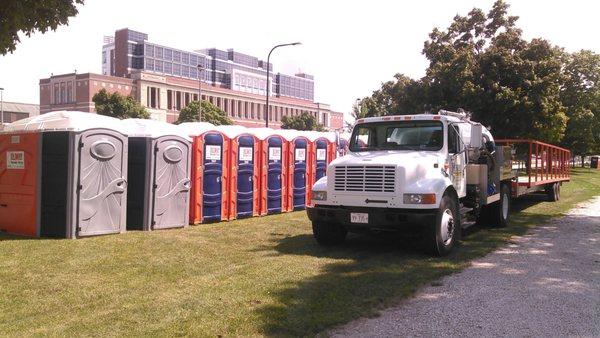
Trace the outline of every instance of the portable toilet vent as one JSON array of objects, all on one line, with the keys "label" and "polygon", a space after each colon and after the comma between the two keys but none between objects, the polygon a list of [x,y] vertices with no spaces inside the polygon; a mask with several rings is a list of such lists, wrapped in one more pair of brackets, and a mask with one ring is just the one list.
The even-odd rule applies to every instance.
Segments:
[{"label": "portable toilet vent", "polygon": [[200,122],[183,123],[179,126],[185,134],[192,137],[192,178],[190,206],[190,223],[196,224],[206,222],[211,222],[229,219],[228,200],[229,176],[229,141],[223,132],[216,130],[212,124]]},{"label": "portable toilet vent", "polygon": [[310,178],[313,173],[313,168],[312,143],[307,136],[306,132],[301,132],[294,130],[281,130],[277,132],[284,137],[288,143],[288,161],[287,167],[289,168],[288,179],[288,190],[286,198],[286,211],[300,210],[305,209],[308,202],[307,188],[310,182]]},{"label": "portable toilet vent", "polygon": [[233,125],[231,126],[217,126],[216,129],[222,132],[230,140],[229,177],[229,219],[257,216],[260,214],[260,156],[261,152],[259,139],[250,132],[250,130],[242,126]]},{"label": "portable toilet vent", "polygon": [[67,111],[58,111],[20,120],[6,126],[0,137],[0,229],[10,233],[32,236],[70,238],[125,232],[126,207],[128,142],[117,119],[90,113]]},{"label": "portable toilet vent", "polygon": [[174,125],[159,121],[140,119],[127,119],[122,121],[123,128],[127,131],[129,138],[127,216],[127,230],[153,230],[188,226],[189,222],[189,199],[191,183],[190,175],[191,167],[191,138],[183,133],[181,129]]},{"label": "portable toilet vent", "polygon": [[250,128],[251,133],[259,139],[261,151],[260,158],[260,215],[279,213],[286,210],[287,182],[288,167],[287,169],[288,143],[282,136],[277,134],[274,129],[266,128]]}]

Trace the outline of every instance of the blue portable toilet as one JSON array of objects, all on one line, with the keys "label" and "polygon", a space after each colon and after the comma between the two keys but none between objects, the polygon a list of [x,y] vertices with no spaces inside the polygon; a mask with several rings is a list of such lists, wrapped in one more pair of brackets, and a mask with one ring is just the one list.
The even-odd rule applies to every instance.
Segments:
[{"label": "blue portable toilet", "polygon": [[217,130],[214,125],[203,122],[182,123],[180,127],[193,139],[192,152],[192,182],[190,204],[190,222],[196,224],[206,222],[225,220],[229,220],[228,199],[229,177],[229,141],[222,131]]},{"label": "blue portable toilet", "polygon": [[308,197],[307,190],[313,170],[312,159],[312,144],[308,137],[308,133],[294,130],[279,130],[278,133],[283,136],[288,143],[288,183],[289,181],[287,197],[286,211],[300,210],[305,209],[308,202]]},{"label": "blue portable toilet", "polygon": [[287,183],[288,178],[287,157],[288,143],[283,136],[279,135],[275,130],[268,128],[250,128],[251,133],[256,136],[260,143],[260,215],[279,213],[286,210],[287,200]]},{"label": "blue portable toilet", "polygon": [[230,185],[228,202],[229,218],[231,220],[238,218],[257,216],[260,215],[260,156],[261,152],[259,139],[247,128],[237,125],[232,125],[228,126],[217,126],[216,129],[220,131],[228,138],[230,143],[229,174],[229,181]]}]

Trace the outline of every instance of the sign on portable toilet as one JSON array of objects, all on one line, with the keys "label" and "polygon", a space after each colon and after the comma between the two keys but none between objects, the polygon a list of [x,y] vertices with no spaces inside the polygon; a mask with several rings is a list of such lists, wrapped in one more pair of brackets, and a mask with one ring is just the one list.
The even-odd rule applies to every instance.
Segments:
[{"label": "sign on portable toilet", "polygon": [[179,125],[185,134],[193,138],[192,149],[192,178],[190,206],[190,223],[195,224],[206,222],[225,220],[229,220],[228,201],[229,175],[229,141],[223,132],[216,130],[214,125],[203,122],[192,122]]},{"label": "sign on portable toilet", "polygon": [[20,120],[6,126],[0,137],[0,230],[12,233],[32,236],[74,238],[95,235],[125,232],[127,190],[127,163],[128,147],[127,138],[121,128],[119,120],[91,113],[64,111],[58,111]]},{"label": "sign on portable toilet", "polygon": [[285,210],[287,191],[287,151],[288,143],[282,136],[277,134],[274,129],[266,128],[250,128],[251,133],[257,137],[260,142],[260,215],[279,213]]},{"label": "sign on portable toilet", "polygon": [[230,143],[229,160],[229,190],[228,207],[230,220],[238,218],[257,216],[260,214],[260,175],[260,142],[256,136],[251,134],[250,130],[242,126],[234,125],[228,126],[217,126],[216,129],[222,132],[228,138]]},{"label": "sign on portable toilet", "polygon": [[301,132],[294,130],[286,130],[282,129],[277,132],[284,137],[288,143],[288,160],[287,164],[288,170],[288,190],[286,198],[286,211],[300,210],[305,209],[308,201],[307,187],[309,184],[309,179],[313,172],[313,167],[312,144],[307,136],[306,132]]},{"label": "sign on portable toilet", "polygon": [[189,222],[189,199],[191,184],[191,138],[175,125],[159,121],[142,119],[126,119],[121,122],[129,137],[127,216],[127,230],[153,230],[187,226]]}]

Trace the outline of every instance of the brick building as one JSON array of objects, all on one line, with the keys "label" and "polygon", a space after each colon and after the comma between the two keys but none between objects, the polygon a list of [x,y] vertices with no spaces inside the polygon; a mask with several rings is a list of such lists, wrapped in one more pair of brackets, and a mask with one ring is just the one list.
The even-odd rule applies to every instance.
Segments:
[{"label": "brick building", "polygon": [[33,116],[39,115],[40,110],[38,105],[34,104],[14,102],[10,102],[4,101],[2,104],[3,117],[1,122],[6,123],[10,123],[15,121]]},{"label": "brick building", "polygon": [[[153,119],[171,122],[176,121],[180,110],[190,102],[198,99],[198,88],[201,84],[202,99],[209,101],[227,113],[236,123],[247,126],[265,126],[264,107],[266,91],[267,66],[270,72],[273,66],[252,56],[229,49],[225,51],[214,48],[197,51],[184,51],[148,42],[146,34],[126,29],[115,31],[115,37],[105,37],[102,53],[102,75],[93,73],[56,75],[40,80],[40,113],[63,109],[73,109],[94,112],[94,105],[90,98],[103,87],[110,92],[116,91],[133,97],[149,110]],[[315,116],[318,122],[330,129],[339,129],[343,127],[343,113],[333,112],[327,104],[314,102],[314,78],[307,74],[288,75],[277,73],[268,75],[272,86],[269,109],[269,126],[276,128],[280,127],[282,117],[301,114],[307,112]]]}]

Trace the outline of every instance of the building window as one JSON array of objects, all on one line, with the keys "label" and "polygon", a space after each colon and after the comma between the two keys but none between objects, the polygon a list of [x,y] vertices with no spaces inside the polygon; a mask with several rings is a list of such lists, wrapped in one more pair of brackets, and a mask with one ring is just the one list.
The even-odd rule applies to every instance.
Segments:
[{"label": "building window", "polygon": [[157,72],[163,72],[163,61],[157,60],[155,60],[154,63],[154,70]]},{"label": "building window", "polygon": [[224,98],[223,101],[223,108],[222,110],[226,113],[228,113],[230,109],[229,108],[229,100],[226,98]]},{"label": "building window", "polygon": [[167,90],[167,109],[169,110],[173,110],[173,91],[171,90]]},{"label": "building window", "polygon": [[62,103],[66,103],[66,84],[63,82],[61,82],[60,85],[60,102]]},{"label": "building window", "polygon": [[60,102],[60,92],[59,85],[60,84],[56,83],[54,85],[54,104],[59,104]]},{"label": "building window", "polygon": [[165,48],[163,58],[168,61],[171,61],[172,59],[173,51],[171,49]]},{"label": "building window", "polygon": [[175,93],[176,97],[176,110],[180,111],[182,108],[182,102],[181,93],[180,91],[176,91]]},{"label": "building window", "polygon": [[154,55],[154,46],[146,44],[145,47],[145,56],[153,57]]},{"label": "building window", "polygon": [[173,61],[176,62],[181,62],[181,53],[178,51],[173,51]]},{"label": "building window", "polygon": [[66,92],[67,98],[67,102],[69,103],[74,102],[73,97],[73,82],[69,81],[68,83],[67,81],[67,94]]},{"label": "building window", "polygon": [[163,57],[163,48],[161,47],[156,47],[155,50],[155,58],[160,59],[164,58]]},{"label": "building window", "polygon": [[238,101],[237,117],[240,118],[241,118],[242,114],[242,101]]},{"label": "building window", "polygon": [[168,62],[164,62],[164,73],[168,74],[172,74],[172,63]]}]

